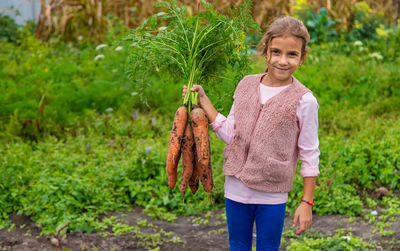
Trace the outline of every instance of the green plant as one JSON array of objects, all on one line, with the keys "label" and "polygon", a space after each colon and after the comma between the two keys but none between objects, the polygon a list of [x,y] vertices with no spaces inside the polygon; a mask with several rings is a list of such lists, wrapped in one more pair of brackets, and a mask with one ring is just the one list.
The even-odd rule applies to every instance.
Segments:
[{"label": "green plant", "polygon": [[157,230],[153,228],[151,233],[144,233],[139,227],[135,227],[134,233],[136,234],[131,237],[138,241],[138,246],[145,248],[148,250],[159,250],[159,246],[166,242],[179,243],[183,243],[179,236],[174,236],[174,232],[166,232],[166,231],[162,229],[158,231]]},{"label": "green plant", "polygon": [[315,43],[319,44],[334,41],[338,36],[335,30],[335,26],[341,21],[339,20],[332,20],[328,15],[328,11],[324,8],[320,8],[319,12],[315,13],[312,9],[308,8],[304,8],[299,10],[298,15],[304,22],[309,32],[310,36],[310,42],[311,44]]},{"label": "green plant", "polygon": [[377,39],[373,40],[367,41],[367,45],[372,49],[370,50],[378,51],[382,56],[384,60],[391,61],[398,61],[400,55],[399,50],[396,50],[394,45],[400,43],[400,20],[396,23],[398,24],[388,28],[381,24],[376,29],[376,34]]},{"label": "green plant", "polygon": [[11,17],[0,13],[0,42],[5,42],[16,43],[21,34],[21,32],[19,29],[19,27]]},{"label": "green plant", "polygon": [[[121,106],[135,106],[135,103],[140,104],[139,99],[131,94],[129,87],[125,85],[127,78],[122,72],[125,59],[124,52],[129,50],[129,45],[123,44],[116,46],[110,45],[106,48],[96,50],[94,46],[83,48],[72,47],[60,42],[51,44],[42,43],[31,34],[25,34],[20,40],[18,45],[10,43],[1,43],[0,57],[1,77],[1,89],[5,94],[0,97],[0,117],[2,121],[0,128],[3,138],[13,140],[17,137],[34,140],[48,134],[57,135],[63,134],[66,128],[71,129],[75,127],[79,116],[83,115],[89,110],[95,110],[100,113],[104,112],[109,108]],[[104,56],[103,60],[95,60],[96,56],[100,54]],[[116,52],[118,46],[123,49]],[[137,109],[140,109],[140,105],[136,105]]]},{"label": "green plant", "polygon": [[209,220],[210,219],[206,219],[201,217],[195,217],[197,218],[193,218],[191,221],[192,223],[202,225],[208,225],[210,223]]},{"label": "green plant", "polygon": [[337,229],[335,235],[325,235],[321,233],[314,231],[308,231],[304,234],[300,236],[295,236],[293,229],[284,231],[283,236],[289,239],[289,243],[286,247],[287,251],[314,250],[345,251],[346,250],[374,250],[374,245],[363,241],[362,239],[349,233],[343,229]]},{"label": "green plant", "polygon": [[[127,72],[135,85],[142,91],[144,85],[151,83],[148,76],[157,75],[162,79],[172,78],[176,82],[183,83],[188,86],[188,92],[183,103],[188,106],[190,112],[192,106],[197,104],[197,94],[189,91],[193,84],[204,84],[219,80],[219,76],[223,76],[229,67],[234,67],[241,79],[243,71],[247,69],[248,60],[245,51],[245,32],[256,27],[255,23],[250,16],[250,2],[246,1],[244,6],[238,9],[236,13],[232,12],[230,17],[219,14],[212,5],[203,0],[202,5],[206,10],[194,16],[190,16],[184,6],[180,7],[174,1],[161,3],[157,6],[168,13],[164,15],[154,15],[144,22],[143,25],[133,30],[131,35],[125,38],[133,43],[136,49],[131,53]],[[167,26],[158,27],[158,22],[160,18],[169,22]],[[148,100],[143,96],[144,101]]]},{"label": "green plant", "polygon": [[353,8],[353,16],[354,22],[353,26],[349,35],[351,39],[356,40],[372,39],[376,39],[377,37],[376,29],[381,25],[383,25],[383,19],[374,13],[370,7],[366,2],[362,1],[355,4]]}]

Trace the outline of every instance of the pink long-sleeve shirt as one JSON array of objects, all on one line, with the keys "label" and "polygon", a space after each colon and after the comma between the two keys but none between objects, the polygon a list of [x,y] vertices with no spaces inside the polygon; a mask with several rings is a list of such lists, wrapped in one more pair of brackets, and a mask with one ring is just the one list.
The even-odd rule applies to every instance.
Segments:
[{"label": "pink long-sleeve shirt", "polygon": [[[302,162],[300,173],[302,177],[314,177],[319,175],[319,158],[318,121],[318,104],[316,99],[312,93],[306,93],[300,100],[298,105],[296,114],[298,123],[300,130],[298,141],[299,153],[299,157]],[[288,193],[271,193],[263,192],[249,188],[242,183],[240,179],[227,175],[225,179],[224,189],[226,198],[239,202],[249,204],[279,204],[286,203],[288,199]],[[229,115],[226,117],[219,113],[214,122],[209,125],[218,137],[222,139],[225,143],[230,144],[234,137],[235,122],[234,115],[234,105],[232,105]],[[264,85],[260,83],[260,100],[263,105],[271,98],[289,86],[272,87]]]}]

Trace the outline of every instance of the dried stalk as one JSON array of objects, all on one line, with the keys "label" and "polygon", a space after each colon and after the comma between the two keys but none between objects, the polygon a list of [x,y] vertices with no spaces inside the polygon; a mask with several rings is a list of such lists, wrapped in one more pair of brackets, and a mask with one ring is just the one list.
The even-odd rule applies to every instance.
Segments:
[{"label": "dried stalk", "polygon": [[[113,22],[106,16],[109,14],[120,18],[127,27],[136,27],[140,24],[149,16],[155,14],[158,10],[153,8],[154,4],[163,0],[49,0],[46,5],[46,0],[41,0],[41,7],[36,32],[36,36],[42,40],[48,40],[52,34],[62,35],[66,40],[73,40],[80,36],[92,38],[96,43],[100,41],[107,29],[107,25]],[[354,6],[357,2],[366,1],[376,14],[381,12],[387,25],[395,25],[400,15],[400,0],[307,0],[307,4],[316,11],[323,7],[327,9],[332,18],[341,20],[341,26],[347,29],[352,25],[353,19],[352,15]],[[253,0],[253,17],[261,26],[265,30],[270,22],[276,17],[283,14],[293,14],[292,6],[295,4],[296,0]],[[239,5],[244,0],[207,0],[212,3],[219,12],[226,14],[227,9]],[[188,6],[188,12],[194,14],[202,9],[198,9],[200,0],[180,0],[179,2]]]}]

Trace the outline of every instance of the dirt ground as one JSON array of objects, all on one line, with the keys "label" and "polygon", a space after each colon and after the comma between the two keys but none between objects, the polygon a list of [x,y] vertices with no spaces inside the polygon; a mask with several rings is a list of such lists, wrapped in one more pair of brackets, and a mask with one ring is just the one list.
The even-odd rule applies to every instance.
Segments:
[{"label": "dirt ground", "polygon": [[[143,213],[141,208],[135,207],[132,212],[110,213],[104,217],[116,216],[124,224],[134,226],[140,221],[141,227],[138,233],[134,231],[128,234],[114,235],[111,228],[106,231],[91,234],[78,232],[68,233],[66,239],[61,242],[61,247],[70,250],[150,250],[157,247],[161,250],[171,251],[180,250],[206,250],[211,251],[228,250],[228,236],[226,222],[224,218],[224,209],[213,210],[211,214],[200,216],[180,216],[174,223],[162,221],[153,220]],[[392,223],[391,229],[395,232],[394,236],[386,237],[381,237],[380,233],[373,233],[373,226],[367,224],[360,217],[350,224],[347,217],[338,215],[330,216],[314,216],[312,229],[327,234],[333,234],[335,229],[342,228],[348,229],[352,228],[353,235],[363,238],[364,241],[378,243],[377,250],[400,250],[400,244],[393,244],[393,240],[400,240],[400,223],[399,219]],[[26,216],[11,215],[16,227],[10,231],[6,229],[0,230],[0,250],[16,250],[21,251],[28,250],[43,251],[57,250],[57,246],[51,243],[52,236],[40,236],[40,228]],[[291,217],[287,217],[285,223],[285,229],[290,228]],[[280,250],[286,250],[282,246]]]}]

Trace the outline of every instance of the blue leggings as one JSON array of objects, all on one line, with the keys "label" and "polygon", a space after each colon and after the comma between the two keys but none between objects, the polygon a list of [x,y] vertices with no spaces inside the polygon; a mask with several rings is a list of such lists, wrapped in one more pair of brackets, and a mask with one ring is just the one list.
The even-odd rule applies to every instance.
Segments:
[{"label": "blue leggings", "polygon": [[276,205],[254,204],[245,204],[233,201],[229,199],[225,198],[225,205],[229,237],[229,251],[252,251],[253,228],[254,220],[256,224],[256,251],[262,251],[279,250],[285,217],[286,203]]}]

